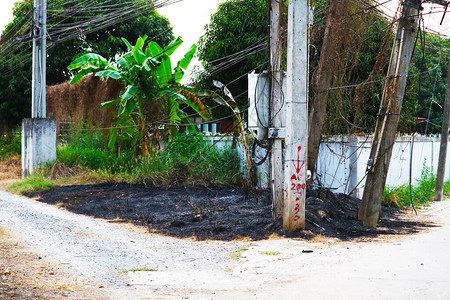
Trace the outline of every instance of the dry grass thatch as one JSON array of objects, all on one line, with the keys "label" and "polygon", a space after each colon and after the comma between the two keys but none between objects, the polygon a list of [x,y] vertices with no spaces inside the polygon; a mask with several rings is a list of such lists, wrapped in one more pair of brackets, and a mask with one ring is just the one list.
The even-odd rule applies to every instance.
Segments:
[{"label": "dry grass thatch", "polygon": [[49,116],[55,118],[57,122],[58,132],[64,123],[69,122],[72,126],[79,127],[83,124],[94,128],[105,127],[109,127],[114,119],[116,114],[115,108],[99,109],[102,102],[113,100],[117,98],[123,89],[123,84],[119,81],[110,79],[104,80],[92,75],[86,76],[75,85],[71,85],[68,81],[61,84],[47,87],[47,112]]}]

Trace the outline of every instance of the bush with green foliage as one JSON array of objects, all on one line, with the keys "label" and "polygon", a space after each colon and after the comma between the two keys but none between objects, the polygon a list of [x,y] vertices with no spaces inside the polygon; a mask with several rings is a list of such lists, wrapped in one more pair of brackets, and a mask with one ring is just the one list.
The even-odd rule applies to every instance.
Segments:
[{"label": "bush with green foliage", "polygon": [[[400,207],[402,208],[411,206],[411,194],[412,196],[412,200],[414,205],[425,205],[429,202],[433,200],[434,193],[436,182],[436,176],[432,174],[430,168],[426,164],[425,160],[421,174],[421,178],[417,180],[418,184],[416,186],[412,186],[410,191],[410,186],[406,184],[398,187],[392,187],[387,185],[384,192],[382,204],[386,206],[395,207]],[[446,185],[450,187],[448,182]]]},{"label": "bush with green foliage", "polygon": [[134,153],[131,151],[122,152],[118,155],[106,147],[107,141],[102,133],[98,132],[76,132],[65,139],[65,140],[62,146],[58,147],[57,154],[57,161],[71,167],[78,166],[90,169],[96,171],[101,170],[110,172],[114,174],[127,170],[135,165]]},{"label": "bush with green foliage", "polygon": [[20,155],[21,153],[21,137],[20,133],[15,134],[11,139],[11,137],[3,136],[5,137],[0,137],[0,159],[5,159],[11,156]]},{"label": "bush with green foliage", "polygon": [[119,179],[132,183],[138,183],[169,186],[171,184],[182,182],[205,185],[220,184],[241,185],[243,181],[240,169],[240,159],[236,150],[228,148],[219,150],[205,142],[201,133],[196,132],[178,135],[168,143],[166,149],[159,151],[151,150],[149,154],[136,159],[132,151],[122,152],[118,155],[110,150],[106,145],[107,141],[104,134],[97,132],[79,132],[64,138],[58,149],[57,160],[44,166],[36,175],[31,177],[30,181],[42,182],[44,177],[57,178],[52,172],[67,168],[77,169],[94,172],[104,179],[104,174],[108,174],[111,180]]}]

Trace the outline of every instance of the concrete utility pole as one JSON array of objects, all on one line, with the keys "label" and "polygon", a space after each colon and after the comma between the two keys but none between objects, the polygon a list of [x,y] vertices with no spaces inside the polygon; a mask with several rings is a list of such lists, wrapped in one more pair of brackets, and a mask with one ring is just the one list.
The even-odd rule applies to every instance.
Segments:
[{"label": "concrete utility pole", "polygon": [[309,8],[307,0],[289,0],[288,25],[287,58],[287,86],[286,109],[286,133],[285,144],[286,152],[285,157],[284,180],[284,202],[283,229],[286,231],[294,231],[300,229],[305,229],[305,212],[307,156],[307,136],[308,130],[307,126],[308,114],[308,23]]},{"label": "concrete utility pole", "polygon": [[390,64],[384,85],[382,98],[372,144],[370,158],[368,164],[368,171],[363,196],[358,213],[358,217],[362,222],[364,226],[376,227],[378,221],[384,189],[394,142],[405,90],[408,73],[414,47],[418,25],[419,10],[421,5],[421,0],[407,0],[402,3],[402,15],[400,19],[391,55]]},{"label": "concrete utility pole", "polygon": [[[282,89],[283,81],[283,76],[281,68],[282,50],[282,40],[281,36],[282,30],[282,22],[283,2],[278,0],[271,0],[270,17],[270,56],[271,78],[270,101],[270,124],[273,128],[269,128],[269,138],[273,137],[271,159],[271,178],[272,186],[273,208],[273,217],[275,221],[283,216],[283,170],[282,147],[282,140],[284,136],[279,135],[282,127],[282,119],[283,93]],[[272,131],[276,133],[276,136],[271,136]]]},{"label": "concrete utility pole", "polygon": [[33,33],[33,63],[32,86],[32,119],[23,119],[22,126],[22,176],[25,177],[32,173],[35,167],[37,166],[56,159],[56,124],[55,119],[46,119],[46,36],[47,32],[46,27],[46,19],[47,9],[46,0],[34,0],[34,6]]},{"label": "concrete utility pole", "polygon": [[450,101],[450,62],[448,66],[446,92],[444,108],[444,115],[443,119],[441,139],[439,156],[437,177],[436,180],[436,186],[435,190],[434,201],[438,201],[442,200],[444,183],[444,178],[446,167],[446,162],[448,139],[449,135]]},{"label": "concrete utility pole", "polygon": [[46,118],[46,0],[34,0],[34,6],[33,33],[33,57],[32,92],[32,118]]}]

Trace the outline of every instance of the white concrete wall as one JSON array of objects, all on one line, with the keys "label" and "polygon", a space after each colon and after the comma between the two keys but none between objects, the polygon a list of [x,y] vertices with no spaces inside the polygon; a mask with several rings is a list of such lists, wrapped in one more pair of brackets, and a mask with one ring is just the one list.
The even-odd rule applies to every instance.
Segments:
[{"label": "white concrete wall", "polygon": [[[366,168],[369,158],[372,136],[343,136],[330,138],[320,146],[316,173],[314,183],[341,193],[349,193],[353,191],[357,197],[361,197],[364,189]],[[440,137],[415,136],[412,159],[412,183],[417,185],[417,180],[420,179],[424,164],[436,175],[440,143]],[[397,186],[409,183],[411,148],[411,136],[403,136],[397,138],[394,145],[386,185]],[[265,163],[257,167],[257,173],[258,187],[266,189],[270,188],[270,170],[267,159]],[[213,136],[205,136],[204,139],[218,148],[231,147],[233,137]],[[241,160],[241,170],[245,169],[245,155],[239,142],[237,150]],[[446,180],[450,180],[450,150],[447,154]],[[260,148],[256,156],[260,158],[264,156],[266,150]]]},{"label": "white concrete wall", "polygon": [[[371,137],[355,137],[351,138],[345,137],[336,137],[330,139],[320,147],[316,178],[315,182],[319,182],[325,187],[330,188],[337,192],[349,193],[357,186],[355,193],[358,198],[362,196],[365,180],[366,165],[369,158],[370,150]],[[434,137],[416,136],[414,139],[414,145],[412,155],[411,173],[412,183],[417,185],[417,180],[421,178],[421,174],[424,164],[435,174],[437,171],[437,163],[439,152],[440,138],[436,136]],[[403,136],[397,138],[393,148],[392,156],[388,173],[386,184],[392,186],[397,186],[409,183],[411,148],[412,136]],[[447,158],[446,180],[450,179],[450,151]]]}]

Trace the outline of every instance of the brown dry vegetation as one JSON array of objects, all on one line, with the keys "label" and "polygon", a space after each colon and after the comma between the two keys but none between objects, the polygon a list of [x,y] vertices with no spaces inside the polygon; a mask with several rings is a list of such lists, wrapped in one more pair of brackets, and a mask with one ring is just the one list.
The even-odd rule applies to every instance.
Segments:
[{"label": "brown dry vegetation", "polygon": [[75,299],[106,299],[96,283],[90,282],[82,282],[82,280],[71,278],[58,266],[51,263],[44,257],[40,257],[39,254],[31,252],[22,242],[0,227],[0,299],[60,299],[64,297],[69,297]]},{"label": "brown dry vegetation", "polygon": [[9,186],[13,183],[19,181],[21,178],[21,164],[20,157],[16,156],[9,158],[5,160],[0,160],[0,189],[4,189]]},{"label": "brown dry vegetation", "polygon": [[47,87],[47,110],[48,116],[56,119],[58,131],[66,123],[79,125],[80,124],[85,124],[90,127],[110,127],[116,113],[114,108],[100,109],[100,104],[103,102],[117,99],[123,88],[122,82],[110,79],[104,80],[92,75],[86,76],[75,85],[71,85],[68,81],[61,84]]}]

